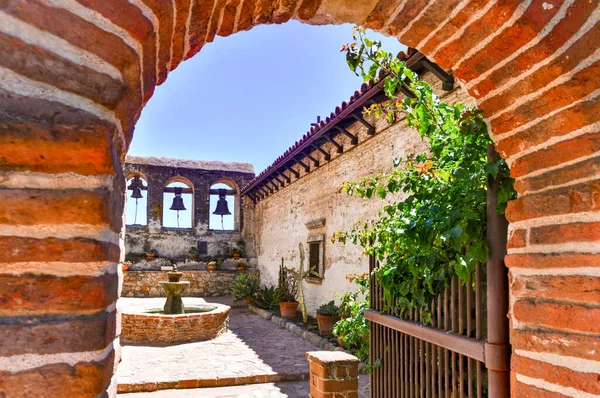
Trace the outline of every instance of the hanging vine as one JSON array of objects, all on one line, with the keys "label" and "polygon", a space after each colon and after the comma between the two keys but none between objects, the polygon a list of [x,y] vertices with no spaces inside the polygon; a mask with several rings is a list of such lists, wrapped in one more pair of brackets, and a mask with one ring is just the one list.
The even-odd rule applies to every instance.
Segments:
[{"label": "hanging vine", "polygon": [[[368,176],[357,181],[345,182],[340,191],[368,199],[403,193],[404,199],[384,206],[377,219],[358,222],[352,230],[333,234],[332,241],[362,245],[366,253],[377,257],[381,264],[374,274],[383,288],[386,311],[399,315],[410,309],[419,308],[423,310],[422,320],[429,322],[431,318],[429,306],[433,298],[441,293],[455,274],[465,283],[474,272],[477,261],[485,263],[487,255],[486,230],[486,194],[488,175],[501,176],[503,181],[497,192],[499,213],[504,212],[507,202],[515,196],[507,165],[503,159],[490,163],[487,159],[487,147],[491,144],[486,125],[479,110],[460,104],[453,105],[440,101],[429,84],[423,81],[399,59],[381,48],[381,42],[368,39],[363,28],[356,27],[353,34],[354,42],[343,46],[349,68],[366,81],[375,80],[381,70],[385,76],[383,86],[387,100],[364,109],[364,113],[378,118],[385,117],[389,123],[398,122],[403,116],[407,126],[416,130],[429,144],[429,151],[393,159],[395,169],[391,172]],[[415,97],[398,98],[398,91],[401,86],[409,89]]]}]

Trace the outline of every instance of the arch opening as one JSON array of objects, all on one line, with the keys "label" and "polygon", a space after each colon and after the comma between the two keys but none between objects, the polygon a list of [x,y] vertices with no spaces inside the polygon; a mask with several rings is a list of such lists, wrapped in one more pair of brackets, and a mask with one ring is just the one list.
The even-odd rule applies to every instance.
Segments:
[{"label": "arch opening", "polygon": [[162,228],[175,229],[192,229],[193,225],[194,203],[194,188],[192,183],[182,177],[174,177],[168,181],[163,190],[162,223]]}]

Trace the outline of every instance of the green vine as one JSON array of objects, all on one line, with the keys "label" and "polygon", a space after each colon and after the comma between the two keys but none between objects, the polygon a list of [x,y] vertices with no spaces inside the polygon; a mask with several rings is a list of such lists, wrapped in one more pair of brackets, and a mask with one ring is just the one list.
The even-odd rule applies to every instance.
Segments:
[{"label": "green vine", "polygon": [[[499,178],[502,182],[497,192],[499,213],[503,213],[509,200],[515,197],[507,165],[503,159],[488,163],[487,149],[492,143],[480,111],[461,104],[453,105],[440,101],[429,84],[423,81],[401,61],[381,48],[381,42],[368,40],[362,27],[355,27],[354,42],[343,46],[350,69],[363,77],[365,81],[375,80],[381,71],[385,75],[383,85],[387,100],[364,109],[364,113],[378,118],[385,117],[390,124],[399,121],[403,115],[407,126],[416,130],[429,144],[429,151],[394,159],[395,168],[392,172],[368,176],[357,181],[345,182],[340,191],[368,199],[378,197],[385,200],[389,195],[400,200],[384,206],[377,219],[358,222],[351,231],[335,233],[331,241],[350,242],[361,245],[368,254],[376,256],[381,264],[374,274],[383,288],[385,310],[398,316],[411,309],[421,309],[423,322],[430,323],[430,303],[448,284],[455,274],[465,283],[473,275],[477,262],[485,262],[487,257],[486,228],[486,195],[488,176]],[[399,98],[397,94],[402,85],[413,93],[414,97]]]}]

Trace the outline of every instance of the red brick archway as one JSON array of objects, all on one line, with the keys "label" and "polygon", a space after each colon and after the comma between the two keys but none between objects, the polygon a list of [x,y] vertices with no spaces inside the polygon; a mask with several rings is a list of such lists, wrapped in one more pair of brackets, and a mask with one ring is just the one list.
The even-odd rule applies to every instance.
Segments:
[{"label": "red brick archway", "polygon": [[598,81],[599,71],[600,13],[597,1],[367,0],[0,0],[0,245],[0,311],[3,318],[0,327],[0,390],[10,396],[94,396],[106,390],[108,395],[115,395],[114,369],[119,354],[115,305],[118,294],[118,267],[125,181],[122,169],[124,155],[140,111],[155,89],[180,62],[194,55],[217,34],[225,36],[256,25],[297,19],[312,24],[353,22],[397,36],[402,43],[416,48],[443,67],[451,69],[484,111],[499,152],[510,162],[520,196],[507,211],[511,226],[507,263],[511,271],[511,325],[513,396],[577,396],[600,393],[600,322],[600,176],[598,120],[600,116]]}]

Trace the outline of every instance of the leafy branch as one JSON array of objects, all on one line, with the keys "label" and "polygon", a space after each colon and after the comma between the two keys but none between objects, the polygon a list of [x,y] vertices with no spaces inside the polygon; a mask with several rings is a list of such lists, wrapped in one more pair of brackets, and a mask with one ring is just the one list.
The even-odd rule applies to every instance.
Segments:
[{"label": "leafy branch", "polygon": [[[390,195],[401,200],[383,206],[377,219],[358,222],[351,231],[335,233],[331,240],[361,245],[368,254],[375,256],[382,264],[374,273],[384,292],[384,301],[387,311],[399,315],[410,309],[422,309],[424,322],[430,321],[430,303],[447,285],[456,274],[465,284],[473,274],[477,263],[487,261],[486,228],[486,196],[488,176],[499,178],[502,183],[497,193],[499,213],[504,213],[507,201],[515,197],[507,165],[503,159],[488,163],[487,149],[492,143],[480,111],[461,104],[454,105],[442,102],[428,83],[423,81],[401,61],[381,48],[381,42],[368,39],[363,28],[356,27],[353,34],[354,42],[343,46],[350,69],[367,81],[383,76],[383,87],[387,100],[364,109],[363,113],[378,118],[385,117],[389,123],[395,123],[405,116],[404,121],[408,127],[415,129],[429,144],[429,151],[395,159],[393,172],[368,176],[356,181],[345,182],[341,188],[342,192],[368,199],[378,197],[385,200]],[[413,94],[404,98],[399,97],[400,88]]]}]

